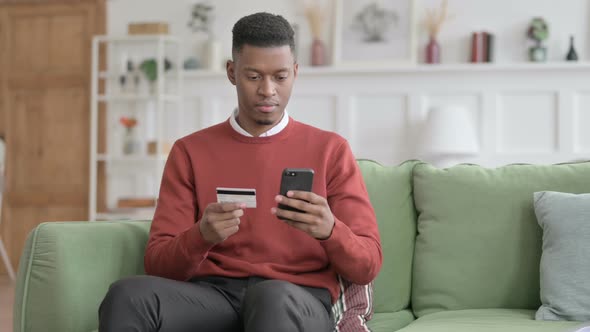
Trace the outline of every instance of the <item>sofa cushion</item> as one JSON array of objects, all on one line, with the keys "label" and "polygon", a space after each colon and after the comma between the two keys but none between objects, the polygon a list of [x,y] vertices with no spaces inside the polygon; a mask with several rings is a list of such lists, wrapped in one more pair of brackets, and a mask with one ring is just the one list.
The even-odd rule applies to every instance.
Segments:
[{"label": "sofa cushion", "polygon": [[[408,325],[414,320],[414,316],[410,310],[403,310],[398,312],[392,313],[376,313],[373,318],[368,324],[370,331],[375,332],[389,332],[396,331]],[[354,332],[362,331],[364,330],[357,330]]]},{"label": "sofa cushion", "polygon": [[398,166],[383,166],[375,162],[367,160],[359,160],[359,165],[363,175],[371,201],[376,213],[381,239],[383,254],[383,264],[380,272],[374,283],[374,309],[375,313],[394,312],[407,308],[410,300],[412,259],[414,247],[416,214],[412,197],[411,174],[413,167],[418,163],[414,161],[408,161]]},{"label": "sofa cushion", "polygon": [[590,321],[590,265],[587,260],[590,255],[590,194],[573,194],[545,191],[535,193],[534,198],[535,211],[539,224],[543,230],[543,241],[542,254],[540,266],[541,306],[536,314],[536,319],[547,320],[563,320]]},{"label": "sofa cushion", "polygon": [[590,162],[557,165],[510,165],[493,169],[472,165],[460,165],[445,169],[439,169],[427,164],[415,165],[413,175],[414,199],[419,216],[418,220],[413,273],[412,306],[417,317],[443,310],[494,308],[521,309],[539,309],[539,265],[541,253],[541,229],[537,223],[533,206],[533,192],[547,190],[576,193],[590,192]]},{"label": "sofa cushion", "polygon": [[440,312],[424,316],[418,319],[405,328],[398,331],[401,332],[471,332],[475,331],[480,332],[562,332],[571,331],[581,323],[573,322],[558,322],[540,321],[534,320],[535,310],[509,309],[480,309],[478,310],[463,310]]}]

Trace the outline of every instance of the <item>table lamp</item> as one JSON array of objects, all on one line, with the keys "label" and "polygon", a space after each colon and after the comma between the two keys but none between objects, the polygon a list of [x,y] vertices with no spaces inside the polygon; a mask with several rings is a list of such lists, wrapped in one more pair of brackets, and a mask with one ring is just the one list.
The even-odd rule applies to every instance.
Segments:
[{"label": "table lamp", "polygon": [[474,121],[468,110],[464,107],[460,106],[445,106],[441,107],[434,107],[429,110],[422,135],[422,140],[420,146],[420,150],[425,157],[432,160],[438,166],[449,166],[459,162],[466,156],[472,156],[477,154],[479,150]]}]

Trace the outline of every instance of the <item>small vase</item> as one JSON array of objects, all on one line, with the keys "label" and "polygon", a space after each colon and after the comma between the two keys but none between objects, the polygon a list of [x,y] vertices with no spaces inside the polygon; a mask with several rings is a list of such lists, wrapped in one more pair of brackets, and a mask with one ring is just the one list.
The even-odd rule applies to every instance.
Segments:
[{"label": "small vase", "polygon": [[574,46],[574,37],[572,36],[570,36],[570,44],[568,52],[566,56],[566,60],[569,61],[578,61],[578,56]]},{"label": "small vase", "polygon": [[224,67],[223,59],[221,53],[221,43],[217,40],[210,36],[206,43],[206,56],[207,62],[206,60],[208,70],[217,71],[222,70]]},{"label": "small vase", "polygon": [[542,46],[539,45],[529,48],[529,57],[530,61],[535,62],[545,62],[547,59],[547,48],[546,48]]},{"label": "small vase", "polygon": [[325,65],[325,45],[323,41],[317,38],[314,38],[311,48],[311,65],[314,66],[321,66]]},{"label": "small vase", "polygon": [[[157,80],[151,81],[153,80],[148,80],[148,94],[153,96],[157,94],[158,86]],[[130,127],[129,129],[131,129]]]},{"label": "small vase", "polygon": [[126,128],[125,133],[123,137],[123,154],[126,155],[131,155],[137,153],[138,145],[137,141],[136,141],[133,128]]},{"label": "small vase", "polygon": [[440,46],[436,40],[435,38],[431,37],[426,47],[426,63],[429,64],[436,64],[440,63]]}]

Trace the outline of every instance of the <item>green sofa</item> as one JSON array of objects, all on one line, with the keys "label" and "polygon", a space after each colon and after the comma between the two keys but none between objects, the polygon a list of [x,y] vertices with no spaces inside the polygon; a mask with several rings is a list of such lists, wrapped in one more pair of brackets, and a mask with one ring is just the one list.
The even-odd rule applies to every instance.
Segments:
[{"label": "green sofa", "polygon": [[[492,169],[471,165],[460,165],[445,169],[438,169],[426,163],[409,161],[397,166],[383,166],[371,161],[359,160],[378,219],[384,254],[383,268],[375,282],[374,302],[375,314],[369,325],[374,332],[482,331],[515,332],[569,331],[580,323],[534,321],[534,314],[540,303],[539,277],[542,231],[536,221],[533,208],[533,191],[549,190],[577,193],[590,192],[590,162],[556,165],[513,165]],[[41,224],[30,234],[20,263],[15,300],[14,332],[74,332],[91,331],[97,328],[97,308],[110,283],[124,276],[143,273],[143,254],[149,231],[149,222],[130,221],[126,222],[54,222]]]}]

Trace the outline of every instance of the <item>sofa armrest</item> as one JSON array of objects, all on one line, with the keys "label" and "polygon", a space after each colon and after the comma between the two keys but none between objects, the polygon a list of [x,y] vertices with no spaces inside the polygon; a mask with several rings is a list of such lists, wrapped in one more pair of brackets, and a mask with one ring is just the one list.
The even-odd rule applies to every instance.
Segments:
[{"label": "sofa armrest", "polygon": [[111,283],[125,276],[144,274],[143,258],[149,232],[150,221],[119,221],[117,222],[52,222],[40,224],[29,234],[20,260],[15,297],[14,316],[14,332],[61,331],[91,331],[98,327],[98,308]]}]

